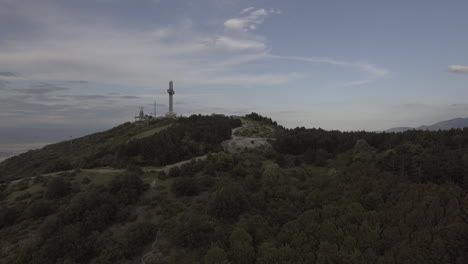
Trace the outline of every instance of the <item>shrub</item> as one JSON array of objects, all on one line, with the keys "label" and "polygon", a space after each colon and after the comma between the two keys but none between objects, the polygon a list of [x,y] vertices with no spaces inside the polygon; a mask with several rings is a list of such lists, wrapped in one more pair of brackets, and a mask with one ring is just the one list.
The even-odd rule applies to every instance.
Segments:
[{"label": "shrub", "polygon": [[81,182],[81,184],[84,184],[85,185],[90,183],[91,181],[88,177],[84,177]]},{"label": "shrub", "polygon": [[252,244],[253,240],[249,233],[248,233],[242,228],[236,227],[230,236],[230,253],[231,257],[235,260],[235,263],[244,264],[254,263],[255,257],[255,250]]},{"label": "shrub", "polygon": [[204,263],[207,264],[227,264],[229,263],[226,252],[221,248],[216,245],[212,245],[211,247],[206,254],[204,258]]},{"label": "shrub", "polygon": [[204,247],[209,241],[209,234],[212,233],[213,229],[211,225],[206,216],[190,213],[182,213],[177,219],[174,229],[170,232],[174,235],[175,243],[179,246],[193,248]]},{"label": "shrub", "polygon": [[50,214],[53,210],[53,206],[51,202],[47,201],[37,201],[28,207],[25,213],[27,218],[37,218],[44,217]]},{"label": "shrub", "polygon": [[127,229],[125,233],[126,247],[126,257],[132,257],[143,248],[143,246],[154,240],[156,231],[156,227],[152,224],[147,222],[140,223],[134,224]]},{"label": "shrub", "polygon": [[69,160],[62,159],[58,159],[48,165],[45,169],[45,172],[53,172],[64,171],[73,169],[73,167]]},{"label": "shrub", "polygon": [[56,177],[54,178],[48,182],[46,191],[45,196],[50,199],[55,199],[63,197],[70,193],[70,184],[66,182],[60,177]]},{"label": "shrub", "polygon": [[118,201],[124,204],[129,204],[134,202],[138,200],[141,194],[145,190],[145,186],[142,180],[136,173],[127,172],[126,173],[115,178],[110,184],[110,192],[116,195],[118,199]]},{"label": "shrub", "polygon": [[18,211],[13,208],[5,207],[0,207],[0,229],[6,226],[8,226],[14,224],[19,215]]},{"label": "shrub", "polygon": [[247,197],[243,189],[238,184],[232,183],[225,183],[216,191],[215,196],[209,206],[209,212],[213,215],[219,218],[235,218],[239,216],[248,206]]},{"label": "shrub", "polygon": [[199,192],[199,188],[197,182],[194,178],[185,177],[181,177],[175,179],[171,186],[171,191],[177,196],[190,196],[197,195]]},{"label": "shrub", "polygon": [[173,167],[169,170],[168,176],[172,178],[174,177],[178,177],[180,174],[180,168],[177,166]]},{"label": "shrub", "polygon": [[21,201],[29,198],[33,195],[30,194],[32,193],[26,192],[20,195],[15,198],[15,201]]}]

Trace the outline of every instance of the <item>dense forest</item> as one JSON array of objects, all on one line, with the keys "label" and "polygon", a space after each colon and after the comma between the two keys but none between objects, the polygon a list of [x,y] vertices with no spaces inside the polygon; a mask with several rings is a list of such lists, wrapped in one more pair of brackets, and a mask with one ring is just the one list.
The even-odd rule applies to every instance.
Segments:
[{"label": "dense forest", "polygon": [[[314,264],[337,263],[446,263],[463,264],[468,258],[468,130],[436,131],[410,131],[402,133],[341,132],[306,128],[285,129],[270,119],[252,113],[244,118],[264,125],[276,127],[276,138],[267,146],[235,152],[223,152],[218,143],[230,136],[231,128],[242,125],[238,119],[219,116],[185,118],[154,135],[117,144],[111,159],[123,162],[127,168],[123,171],[100,174],[78,169],[53,176],[38,176],[0,185],[0,263],[227,263],[238,264],[310,263]],[[193,160],[168,172],[143,170],[147,164],[162,165],[210,152],[205,159]]]},{"label": "dense forest", "polygon": [[337,131],[327,131],[320,129],[313,129],[298,128],[290,130],[282,130],[274,144],[275,149],[280,152],[296,155],[304,155],[306,160],[312,161],[328,159],[336,155],[352,149],[358,142],[361,148],[372,150],[371,158],[378,164],[381,169],[397,174],[407,175],[411,181],[417,183],[431,182],[436,183],[454,182],[460,184],[468,183],[468,128],[462,129],[454,129],[446,131],[421,131],[413,130],[402,133],[343,132]]}]

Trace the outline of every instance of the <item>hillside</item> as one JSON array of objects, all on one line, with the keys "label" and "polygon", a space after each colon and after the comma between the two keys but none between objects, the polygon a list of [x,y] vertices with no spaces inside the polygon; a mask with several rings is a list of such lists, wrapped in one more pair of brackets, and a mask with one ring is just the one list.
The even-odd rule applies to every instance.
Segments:
[{"label": "hillside", "polygon": [[[358,132],[344,132],[302,128],[286,129],[269,119],[256,114],[243,117],[198,116],[145,125],[141,129],[125,124],[133,132],[128,134],[122,126],[117,134],[126,134],[116,143],[119,155],[104,159],[93,152],[93,159],[99,160],[97,167],[79,168],[0,184],[0,263],[245,263],[249,264],[300,263],[458,263],[464,263],[468,256],[468,130],[434,131],[410,131],[398,134]],[[113,158],[121,163],[114,167],[98,167],[108,161],[112,164]],[[16,175],[21,168],[10,165],[10,175]],[[195,144],[201,152],[193,151],[189,144]],[[42,174],[31,169],[30,175]]]},{"label": "hillside", "polygon": [[403,132],[409,130],[426,130],[433,131],[442,130],[457,129],[461,129],[467,127],[468,127],[468,118],[455,118],[457,119],[453,119],[440,122],[436,123],[432,125],[425,126],[425,125],[417,127],[396,127],[385,131],[387,132]]},{"label": "hillside", "polygon": [[192,117],[174,119],[168,118],[158,119],[147,122],[132,123],[128,122],[107,131],[90,135],[70,141],[66,141],[46,146],[41,149],[31,151],[8,159],[0,164],[0,180],[20,179],[46,173],[68,170],[76,168],[90,168],[108,166],[119,168],[125,167],[129,162],[141,165],[164,165],[173,163],[216,150],[220,150],[219,142],[230,137],[232,126],[240,126],[240,120],[219,116],[204,117],[200,116],[190,116]]}]

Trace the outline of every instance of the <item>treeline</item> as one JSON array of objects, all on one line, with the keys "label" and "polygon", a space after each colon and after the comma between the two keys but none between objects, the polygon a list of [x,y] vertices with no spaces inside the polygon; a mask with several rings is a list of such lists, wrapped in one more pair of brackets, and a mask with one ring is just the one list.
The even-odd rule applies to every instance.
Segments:
[{"label": "treeline", "polygon": [[274,148],[281,153],[296,155],[301,155],[308,159],[312,156],[312,160],[316,158],[321,160],[333,157],[340,153],[352,150],[358,141],[362,140],[375,150],[375,158],[381,168],[394,173],[407,176],[414,182],[420,183],[429,182],[437,183],[452,182],[462,185],[468,181],[468,129],[456,129],[445,131],[419,131],[413,130],[401,133],[348,132],[332,131],[317,129],[296,128],[294,129],[282,130],[274,144]]},{"label": "treeline", "polygon": [[221,142],[231,138],[231,129],[242,125],[240,119],[219,115],[204,116],[200,115],[193,115],[187,118],[183,117],[179,118],[176,123],[170,127],[151,136],[139,139],[134,139],[124,144],[100,151],[91,156],[85,158],[83,163],[85,167],[111,166],[116,167],[122,167],[129,163],[133,163],[139,165],[151,165],[158,166],[170,164],[185,160],[212,152],[222,151]]},{"label": "treeline", "polygon": [[278,127],[278,123],[270,118],[269,117],[265,117],[261,115],[254,112],[251,113],[244,116],[247,118],[256,121],[261,122],[268,125],[272,125],[276,127]]}]

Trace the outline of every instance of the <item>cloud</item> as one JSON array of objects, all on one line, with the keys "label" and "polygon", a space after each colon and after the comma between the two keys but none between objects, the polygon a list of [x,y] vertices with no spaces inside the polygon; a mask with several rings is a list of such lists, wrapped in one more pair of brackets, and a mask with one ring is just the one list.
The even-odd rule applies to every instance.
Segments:
[{"label": "cloud", "polygon": [[5,90],[7,89],[8,81],[4,80],[1,80],[0,78],[0,90]]},{"label": "cloud", "polygon": [[265,18],[269,16],[275,14],[281,14],[281,10],[272,8],[268,9],[263,8],[257,9],[252,8],[254,7],[250,7],[242,10],[240,14],[245,16],[234,18],[229,19],[224,22],[224,26],[227,31],[238,32],[245,32],[252,31],[256,30],[258,26],[264,22]]},{"label": "cloud", "polygon": [[354,86],[366,84],[374,81],[380,78],[386,77],[389,73],[389,70],[379,67],[373,64],[362,62],[354,62],[332,59],[334,58],[322,57],[313,57],[291,56],[281,56],[268,54],[264,56],[267,58],[282,60],[290,60],[302,62],[315,63],[320,63],[355,69],[360,71],[368,75],[368,79],[347,82],[342,85],[347,86]]},{"label": "cloud", "polygon": [[[216,31],[203,27],[189,19],[182,19],[168,25],[148,25],[144,27],[132,27],[130,22],[124,25],[115,22],[115,18],[103,16],[98,19],[83,13],[60,9],[60,5],[42,6],[33,1],[27,4],[21,1],[9,0],[11,9],[0,9],[0,18],[4,11],[29,25],[33,25],[30,32],[24,35],[20,32],[0,44],[0,57],[3,65],[9,65],[0,75],[0,89],[2,93],[0,104],[1,127],[12,126],[19,124],[29,125],[33,122],[47,124],[52,123],[69,124],[108,123],[117,124],[132,117],[138,105],[143,105],[154,98],[159,102],[163,101],[159,95],[155,96],[155,87],[162,87],[164,92],[169,78],[175,79],[177,86],[186,89],[177,94],[178,100],[191,103],[180,104],[180,113],[200,112],[213,106],[208,104],[203,89],[242,89],[254,87],[270,88],[310,77],[310,73],[302,63],[326,64],[348,69],[352,72],[359,71],[365,75],[362,81],[352,81],[347,85],[360,85],[388,75],[388,71],[370,63],[354,62],[325,57],[281,56],[273,54],[267,38],[254,30],[270,16],[281,13],[279,9],[261,8],[245,8],[232,22],[218,23]],[[197,103],[201,104],[199,108],[193,106]],[[194,92],[193,88],[203,88]],[[288,67],[294,64],[301,67]]]},{"label": "cloud", "polygon": [[450,65],[448,68],[450,72],[459,73],[461,73],[468,74],[468,66],[460,65]]},{"label": "cloud", "polygon": [[[48,11],[48,16],[40,16],[34,13],[28,5],[14,10],[15,16],[36,22],[38,34],[31,35],[31,39],[13,39],[0,47],[0,57],[4,65],[9,65],[11,72],[20,72],[30,80],[43,81],[53,80],[81,84],[87,83],[116,84],[137,87],[154,87],[155,83],[166,81],[168,77],[176,75],[178,83],[196,85],[205,84],[212,78],[216,84],[231,85],[232,83],[219,83],[223,80],[243,85],[240,81],[245,80],[245,84],[265,85],[285,82],[297,79],[298,75],[287,70],[273,74],[259,68],[245,68],[245,64],[264,61],[272,59],[324,63],[351,68],[358,68],[373,76],[386,76],[386,71],[370,64],[349,62],[325,58],[318,58],[278,56],[271,54],[271,48],[265,38],[253,32],[244,33],[263,23],[264,19],[273,14],[281,13],[280,9],[268,8],[245,8],[238,19],[239,25],[226,21],[227,28],[238,29],[243,33],[223,31],[220,35],[197,29],[192,21],[185,19],[173,24],[144,29],[113,26],[112,20],[85,18],[76,13],[72,14],[55,6]],[[25,92],[52,92],[53,88],[42,88],[36,90],[30,89]],[[239,81],[234,79],[240,76]],[[266,79],[271,81],[262,82]]]},{"label": "cloud", "polygon": [[242,14],[252,11],[252,10],[256,8],[254,7],[249,7],[244,9],[239,13]]},{"label": "cloud", "polygon": [[346,86],[358,86],[370,83],[374,80],[370,79],[366,79],[364,80],[360,80],[347,82],[342,85]]},{"label": "cloud", "polygon": [[50,93],[55,92],[64,91],[68,90],[68,88],[59,86],[53,84],[47,83],[40,83],[38,84],[33,84],[29,87],[31,88],[21,89],[17,89],[16,91],[26,94],[32,94],[41,95]]},{"label": "cloud", "polygon": [[95,100],[110,99],[114,97],[110,96],[100,95],[93,94],[95,95],[74,95],[68,96],[66,97],[71,98],[77,100]]},{"label": "cloud", "polygon": [[0,77],[16,77],[17,75],[15,73],[11,72],[0,72]]},{"label": "cloud", "polygon": [[254,40],[244,39],[237,39],[225,36],[220,36],[215,38],[214,38],[205,42],[208,45],[218,48],[230,51],[253,50],[262,50],[266,48],[266,46],[263,42]]},{"label": "cloud", "polygon": [[256,75],[244,74],[236,74],[229,76],[225,76],[215,77],[205,80],[205,84],[219,85],[227,83],[231,85],[241,86],[258,85],[258,84],[270,86],[284,84],[297,79],[304,77],[302,74],[297,73],[293,73],[281,74],[260,74]]},{"label": "cloud", "polygon": [[140,99],[141,97],[131,95],[128,95],[124,96],[119,96],[120,99]]},{"label": "cloud", "polygon": [[88,81],[80,80],[72,80],[68,81],[68,83],[81,84],[85,84],[90,83]]}]

